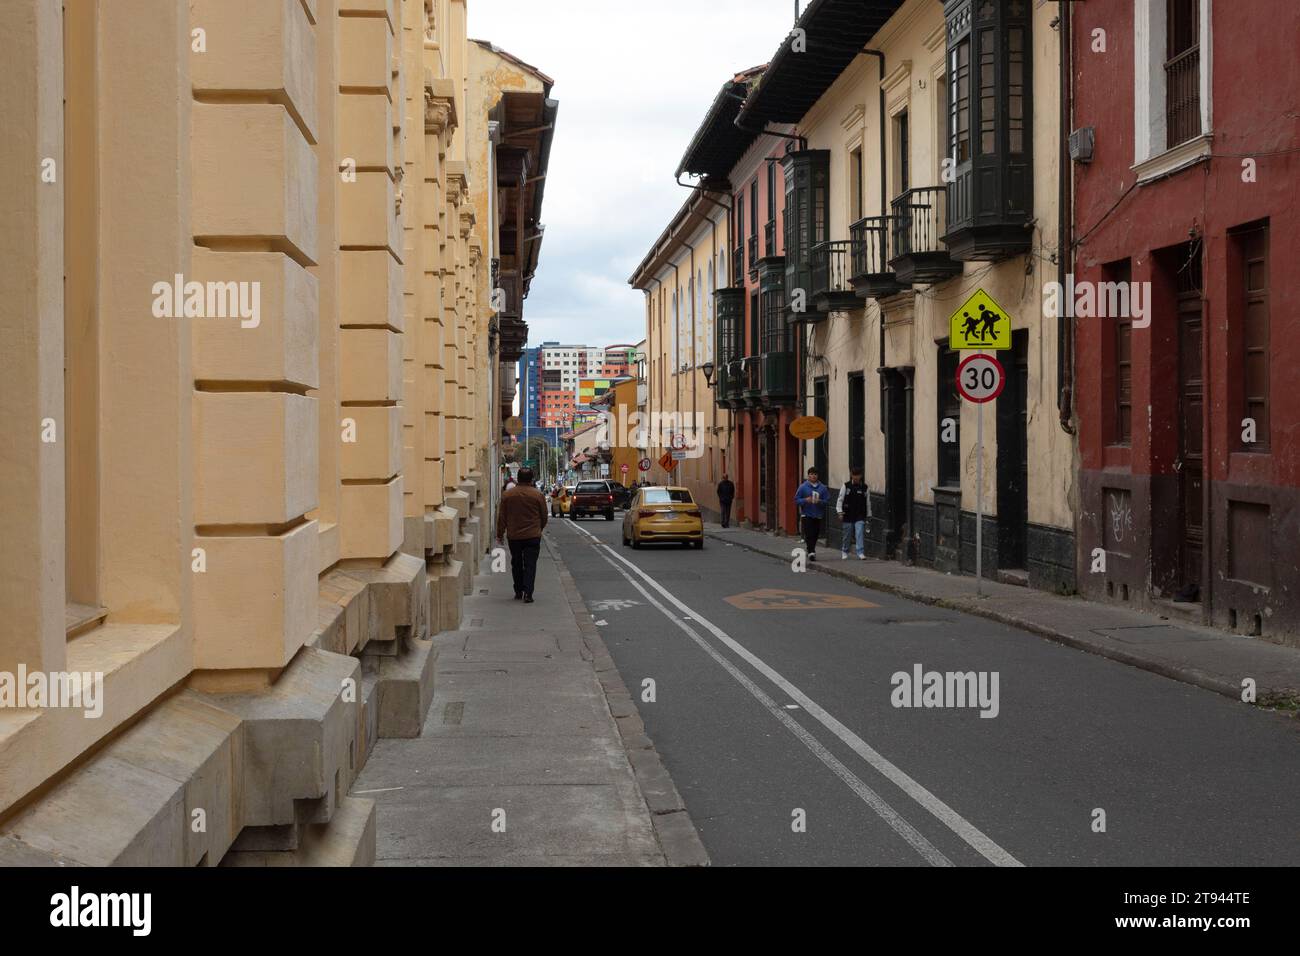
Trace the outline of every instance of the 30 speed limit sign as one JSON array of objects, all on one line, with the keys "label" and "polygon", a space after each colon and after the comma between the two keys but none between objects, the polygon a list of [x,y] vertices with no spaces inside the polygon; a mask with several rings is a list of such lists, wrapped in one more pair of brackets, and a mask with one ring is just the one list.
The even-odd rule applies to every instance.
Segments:
[{"label": "30 speed limit sign", "polygon": [[1004,369],[1000,362],[992,355],[977,353],[964,358],[959,364],[957,370],[957,386],[959,394],[968,401],[978,404],[990,402],[997,398],[1003,390],[1006,378]]}]

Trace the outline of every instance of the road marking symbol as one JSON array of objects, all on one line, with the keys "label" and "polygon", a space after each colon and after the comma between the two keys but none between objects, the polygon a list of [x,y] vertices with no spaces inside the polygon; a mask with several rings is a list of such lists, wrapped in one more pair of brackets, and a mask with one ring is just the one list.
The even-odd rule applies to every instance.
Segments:
[{"label": "road marking symbol", "polygon": [[761,589],[724,598],[726,602],[741,610],[779,610],[784,609],[803,610],[865,608],[877,608],[878,605],[857,597],[814,592],[779,589]]},{"label": "road marking symbol", "polygon": [[[989,861],[998,866],[1024,866],[1017,859],[940,799],[873,748],[767,664],[711,622],[684,604],[642,569],[602,542],[584,528],[573,526],[577,531],[593,539],[608,563],[624,565],[681,611],[690,615],[716,638],[784,692],[881,774],[887,778]],[[675,617],[624,571],[624,577],[655,606],[681,628],[788,727],[885,820],[934,865],[944,865],[946,858],[861,781],[845,768],[768,696],[706,641]]]}]

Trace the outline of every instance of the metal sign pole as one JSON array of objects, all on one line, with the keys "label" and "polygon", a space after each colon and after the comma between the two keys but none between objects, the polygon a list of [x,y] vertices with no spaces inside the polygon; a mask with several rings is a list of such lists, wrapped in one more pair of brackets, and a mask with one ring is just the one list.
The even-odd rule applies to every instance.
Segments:
[{"label": "metal sign pole", "polygon": [[983,412],[984,404],[980,403],[977,407],[977,497],[976,520],[976,562],[977,596],[982,598],[982,529],[983,507],[982,493],[983,487]]}]

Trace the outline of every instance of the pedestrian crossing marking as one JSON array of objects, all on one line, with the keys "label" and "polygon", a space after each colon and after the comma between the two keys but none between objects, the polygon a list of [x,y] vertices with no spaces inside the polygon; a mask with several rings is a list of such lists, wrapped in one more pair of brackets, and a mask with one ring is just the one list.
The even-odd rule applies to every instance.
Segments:
[{"label": "pedestrian crossing marking", "polygon": [[775,589],[760,589],[725,598],[726,602],[741,610],[770,610],[794,609],[801,610],[875,608],[880,605],[856,597],[824,593]]}]

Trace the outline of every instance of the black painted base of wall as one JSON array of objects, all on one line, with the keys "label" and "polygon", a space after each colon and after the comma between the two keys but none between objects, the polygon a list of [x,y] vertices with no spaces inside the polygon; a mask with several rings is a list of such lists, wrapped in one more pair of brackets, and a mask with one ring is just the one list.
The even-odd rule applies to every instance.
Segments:
[{"label": "black painted base of wall", "polygon": [[[891,530],[883,495],[871,493],[872,518],[868,519],[865,540],[867,555],[878,559],[899,560],[951,573],[975,575],[975,513],[959,509],[960,495],[935,489],[936,503],[913,502],[911,513],[912,523],[905,542],[891,553],[886,546]],[[1026,567],[1018,569],[1027,572],[1030,587],[1062,594],[1074,594],[1078,588],[1075,562],[1076,548],[1073,530],[1029,523],[1026,529]],[[998,525],[996,517],[985,515],[983,521],[983,574],[993,578],[999,572]],[[841,542],[841,524],[832,509],[824,525],[824,536],[828,546],[838,548]]]},{"label": "black painted base of wall", "polygon": [[[1206,624],[1300,648],[1300,543],[1300,489],[1207,480],[1204,484],[1210,518],[1199,577],[1200,602],[1177,605]],[[1187,575],[1182,570],[1179,535],[1181,524],[1177,475],[1135,475],[1125,471],[1080,471],[1081,514],[1077,556],[1080,590],[1090,599],[1162,613]]]}]

